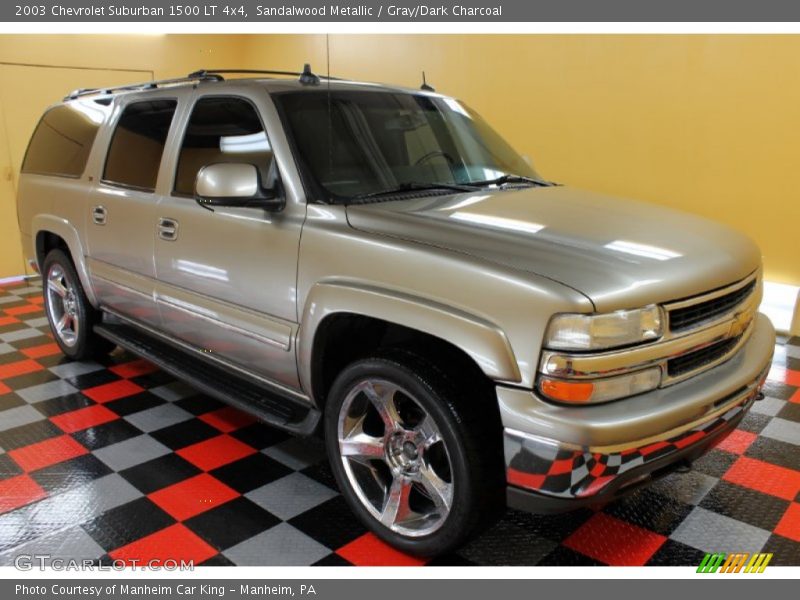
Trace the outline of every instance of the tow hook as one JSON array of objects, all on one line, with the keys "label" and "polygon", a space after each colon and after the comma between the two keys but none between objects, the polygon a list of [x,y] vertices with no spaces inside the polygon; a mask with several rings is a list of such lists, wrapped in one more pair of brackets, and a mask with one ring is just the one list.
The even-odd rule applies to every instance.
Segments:
[{"label": "tow hook", "polygon": [[692,462],[687,460],[681,460],[675,468],[675,472],[680,473],[689,473],[692,469]]},{"label": "tow hook", "polygon": [[765,398],[765,394],[763,392],[759,390],[756,394],[754,400],[755,401],[760,401],[764,399]]}]

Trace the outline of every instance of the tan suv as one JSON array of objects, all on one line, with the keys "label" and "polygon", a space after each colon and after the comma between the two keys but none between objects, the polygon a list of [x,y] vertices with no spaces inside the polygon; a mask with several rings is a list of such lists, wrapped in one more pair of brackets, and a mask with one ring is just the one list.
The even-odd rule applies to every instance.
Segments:
[{"label": "tan suv", "polygon": [[714,222],[662,208],[548,183],[466,104],[431,91],[319,78],[307,68],[302,74],[225,80],[220,71],[114,89],[78,90],[45,112],[30,142],[19,186],[18,211],[25,252],[44,278],[46,312],[63,353],[77,360],[119,344],[206,392],[296,435],[323,434],[336,480],[351,508],[378,536],[406,552],[431,555],[454,547],[496,517],[503,505],[546,513],[602,503],[697,458],[734,428],[761,392],[776,338],[769,321],[757,312],[762,289],[760,250],[745,237]]}]

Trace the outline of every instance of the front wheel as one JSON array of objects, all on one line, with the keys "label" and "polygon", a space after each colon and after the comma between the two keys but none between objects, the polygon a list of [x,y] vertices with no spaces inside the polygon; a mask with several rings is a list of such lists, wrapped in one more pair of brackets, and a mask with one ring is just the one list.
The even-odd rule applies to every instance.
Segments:
[{"label": "front wheel", "polygon": [[60,249],[54,249],[49,252],[45,258],[43,266],[43,287],[45,310],[55,340],[64,354],[71,359],[80,360],[109,353],[114,345],[95,334],[92,329],[95,323],[99,321],[99,313],[88,301],[73,264],[68,255]]},{"label": "front wheel", "polygon": [[384,541],[408,553],[427,556],[443,553],[459,545],[495,516],[502,499],[501,433],[490,426],[494,419],[480,416],[480,407],[489,408],[479,398],[463,396],[445,375],[412,355],[398,353],[358,361],[343,370],[332,387],[325,418],[326,445],[334,474],[345,499],[358,517]]}]

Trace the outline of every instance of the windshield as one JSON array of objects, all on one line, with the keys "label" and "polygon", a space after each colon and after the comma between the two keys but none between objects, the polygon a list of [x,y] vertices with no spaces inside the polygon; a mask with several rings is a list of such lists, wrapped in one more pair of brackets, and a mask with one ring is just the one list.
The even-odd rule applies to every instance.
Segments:
[{"label": "windshield", "polygon": [[474,112],[456,100],[419,94],[376,91],[319,91],[290,92],[273,95],[295,147],[301,168],[316,189],[327,201],[346,202],[387,192],[425,188],[429,185],[467,186],[481,183],[486,184],[506,174],[540,180],[533,168]]}]

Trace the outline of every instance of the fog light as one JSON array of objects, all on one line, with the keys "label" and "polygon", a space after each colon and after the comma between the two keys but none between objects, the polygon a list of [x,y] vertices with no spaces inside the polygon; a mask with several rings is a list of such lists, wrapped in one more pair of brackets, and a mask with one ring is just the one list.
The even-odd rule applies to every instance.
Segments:
[{"label": "fog light", "polygon": [[539,381],[539,391],[548,398],[560,402],[575,404],[592,404],[605,402],[635,395],[656,389],[661,383],[661,371],[659,367],[655,367],[626,375],[585,381],[569,381],[559,380],[547,377],[541,377]]}]

